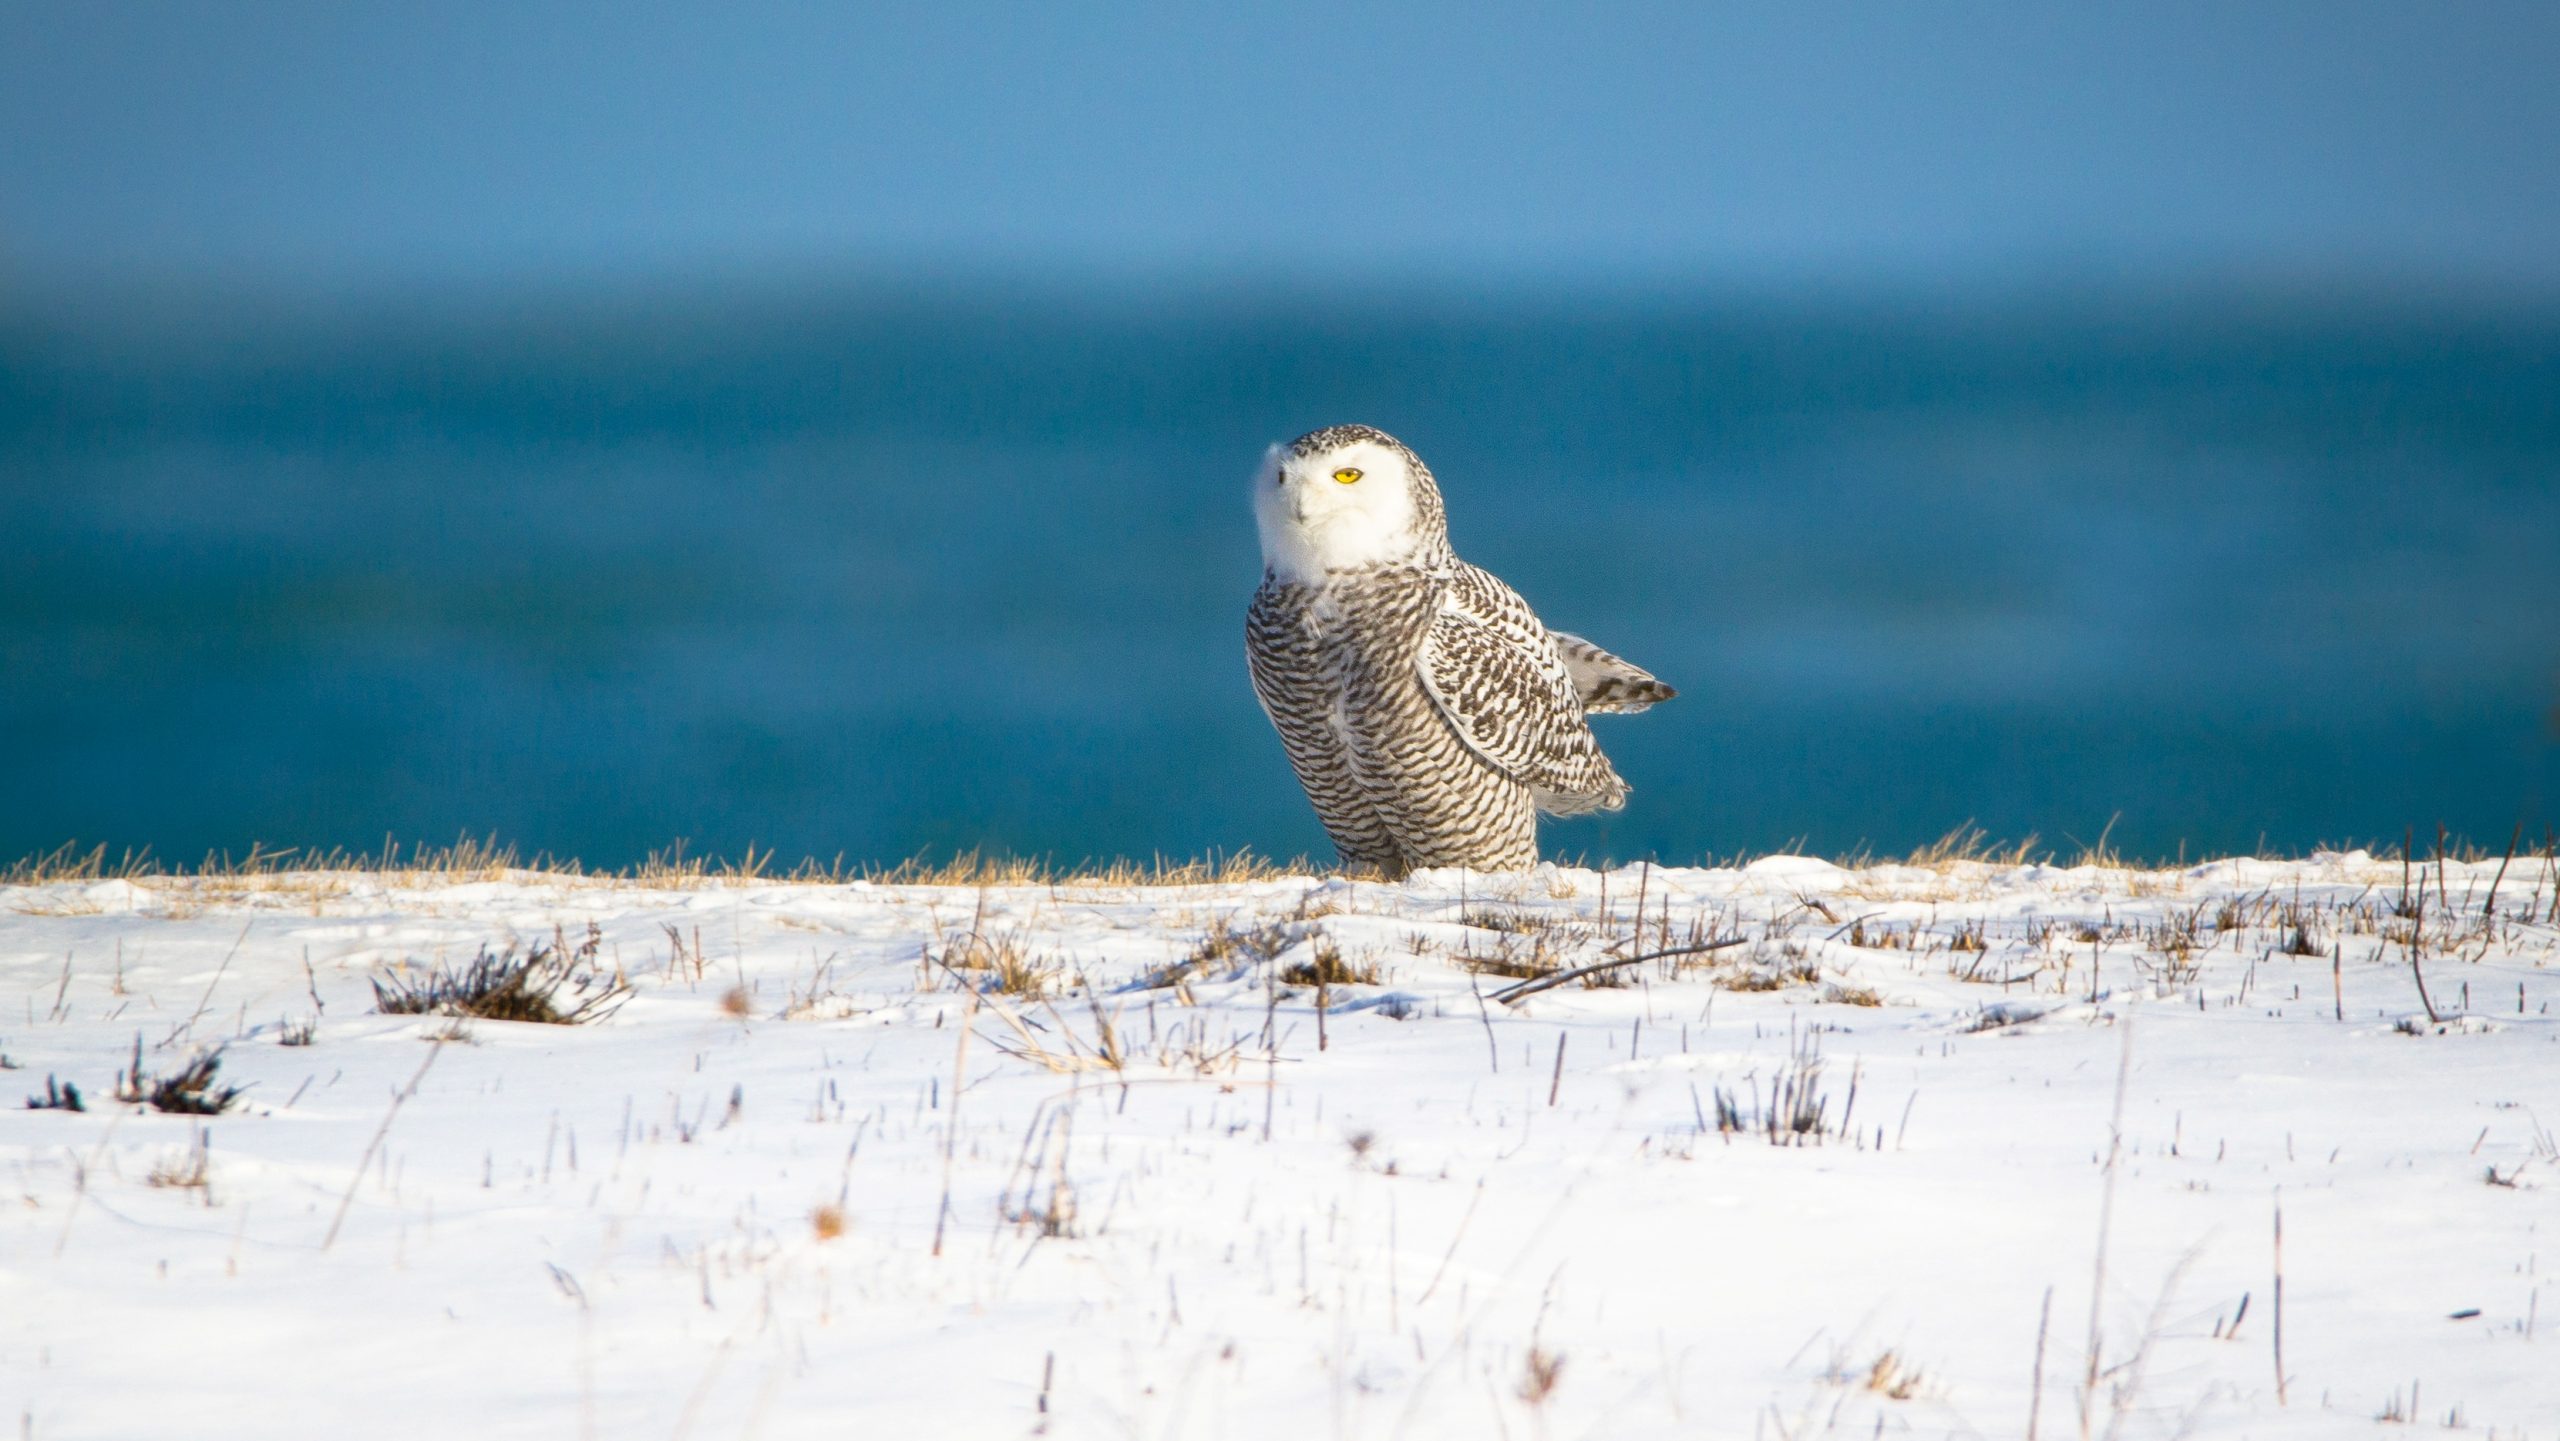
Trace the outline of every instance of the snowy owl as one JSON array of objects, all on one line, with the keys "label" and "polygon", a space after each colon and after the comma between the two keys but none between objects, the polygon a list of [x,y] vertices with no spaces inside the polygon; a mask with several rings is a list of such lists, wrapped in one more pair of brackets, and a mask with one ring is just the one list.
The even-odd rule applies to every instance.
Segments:
[{"label": "snowy owl", "polygon": [[1676,693],[1645,671],[1574,635],[1550,631],[1509,585],[1454,555],[1439,491],[1422,459],[1395,438],[1365,425],[1322,428],[1269,451],[1253,485],[1265,571],[1247,617],[1247,655],[1254,687],[1303,786],[1346,865],[1374,867],[1393,877],[1426,865],[1520,870],[1536,864],[1536,813],[1576,814],[1621,808],[1627,791],[1585,723],[1588,712],[1638,712]]}]

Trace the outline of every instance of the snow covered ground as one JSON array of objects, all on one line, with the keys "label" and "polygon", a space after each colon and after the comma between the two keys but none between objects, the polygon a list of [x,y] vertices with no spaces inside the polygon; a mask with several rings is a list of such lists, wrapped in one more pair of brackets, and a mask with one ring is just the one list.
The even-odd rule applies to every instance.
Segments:
[{"label": "snow covered ground", "polygon": [[[1424,876],[1397,886],[1300,877],[1197,887],[948,887],[331,872],[0,887],[0,1397],[22,1437],[939,1437],[2352,1436],[2458,1424],[2474,1435],[2560,1440],[2560,898],[2543,860],[2420,871],[2356,854],[2154,871],[1951,863],[1850,869],[1783,856],[1736,869]],[[413,986],[510,945],[582,947],[595,926],[590,998],[619,970],[632,991],[610,1015],[577,1026],[378,1013],[374,979]],[[216,1085],[248,1088],[225,1114],[170,1114],[113,1098],[137,1046],[153,1079],[218,1046]],[[1500,1004],[1516,974],[1740,939],[1659,959]],[[87,1109],[19,1109],[70,1082]]]}]

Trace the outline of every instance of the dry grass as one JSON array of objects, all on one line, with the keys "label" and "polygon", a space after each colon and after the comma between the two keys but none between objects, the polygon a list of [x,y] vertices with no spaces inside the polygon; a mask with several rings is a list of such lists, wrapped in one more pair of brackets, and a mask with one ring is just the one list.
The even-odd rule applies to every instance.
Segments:
[{"label": "dry grass", "polygon": [[73,843],[66,843],[50,852],[24,858],[0,870],[0,885],[43,885],[70,882],[91,882],[108,879],[130,879],[165,873],[143,853],[127,852],[112,865],[106,862],[104,844],[83,852]]},{"label": "dry grass", "polygon": [[591,869],[576,858],[537,853],[529,858],[497,839],[464,837],[448,846],[388,842],[377,852],[252,846],[246,854],[210,853],[192,866],[167,864],[145,850],[124,852],[110,861],[104,844],[84,849],[71,842],[0,868],[0,886],[34,886],[121,879],[140,884],[190,881],[211,900],[268,888],[284,877],[372,875],[404,886],[492,881],[532,875],[546,880],[631,883],[672,889],[745,882],[826,885],[854,882],[941,887],[1034,886],[1160,887],[1236,884],[1337,873],[1300,857],[1283,863],[1243,850],[1191,859],[1106,860],[1061,864],[1046,857],[1011,857],[971,850],[938,860],[922,855],[887,865],[804,859],[787,869],[777,866],[775,852],[750,847],[736,859],[688,855],[682,841],[650,853],[637,865]]},{"label": "dry grass", "polygon": [[1962,864],[1980,864],[1998,867],[2012,867],[2027,864],[2033,857],[2038,838],[2032,834],[2016,843],[1993,842],[1979,826],[1969,820],[1952,829],[1936,840],[1913,851],[1901,862],[1909,866],[1945,873]]},{"label": "dry grass", "polygon": [[1505,936],[1492,952],[1479,952],[1471,943],[1454,958],[1460,966],[1475,975],[1517,980],[1539,979],[1563,969],[1563,960],[1549,936],[1538,934],[1524,937]]},{"label": "dry grass", "polygon": [[1829,1096],[1823,1089],[1824,1062],[1816,1034],[1809,1032],[1797,1039],[1788,1061],[1768,1080],[1765,1097],[1758,1074],[1747,1076],[1748,1096],[1719,1084],[1712,1091],[1715,1129],[1729,1141],[1734,1135],[1758,1132],[1773,1147],[1799,1147],[1821,1144],[1826,1136],[1845,1132],[1848,1114],[1855,1104],[1856,1080],[1852,1080],[1849,1100],[1838,1117],[1829,1112]]},{"label": "dry grass", "polygon": [[1564,1356],[1533,1345],[1524,1357],[1523,1374],[1515,1392],[1519,1398],[1533,1408],[1543,1405],[1553,1394],[1560,1383],[1565,1366]]},{"label": "dry grass", "polygon": [[1233,917],[1222,917],[1212,921],[1186,960],[1202,968],[1220,964],[1250,964],[1271,961],[1298,939],[1300,929],[1284,921],[1265,921],[1239,926]]},{"label": "dry grass", "polygon": [[[1475,935],[1468,936],[1452,959],[1470,973],[1513,980],[1536,980],[1568,968],[1600,934],[1598,928],[1542,911],[1477,908],[1465,913],[1460,922],[1472,931],[1492,933],[1491,949],[1481,948]],[[1632,984],[1622,971],[1604,971],[1585,977],[1581,983],[1585,989],[1611,989]]]},{"label": "dry grass", "polygon": [[1852,923],[1844,937],[1846,944],[1856,949],[1901,949],[1910,947],[1909,936],[1895,930],[1890,924],[1880,924],[1872,930],[1868,929],[1867,918],[1862,917]]},{"label": "dry grass", "polygon": [[1331,873],[1331,868],[1315,866],[1303,858],[1280,863],[1245,850],[1180,861],[1159,855],[1143,862],[1122,858],[1062,866],[1046,858],[994,856],[971,850],[939,862],[916,856],[891,866],[867,868],[849,877],[881,884],[951,887],[1027,886],[1167,887],[1240,884]]},{"label": "dry grass", "polygon": [[1288,966],[1281,971],[1279,979],[1285,984],[1299,986],[1377,985],[1381,983],[1381,969],[1374,961],[1346,962],[1330,941],[1318,941],[1313,959]]},{"label": "dry grass", "polygon": [[1778,971],[1756,968],[1745,968],[1720,979],[1718,983],[1724,990],[1749,993],[1784,990],[1791,982]]},{"label": "dry grass", "polygon": [[1518,935],[1552,933],[1558,923],[1555,918],[1540,912],[1479,907],[1465,912],[1459,919],[1459,923],[1471,928]]},{"label": "dry grass", "polygon": [[[1854,873],[1836,894],[1856,900],[1883,902],[1965,902],[1985,899],[1994,894],[1990,883],[2002,873],[2023,865],[2056,863],[2052,853],[2034,854],[2035,837],[2016,843],[1992,843],[1970,828],[1962,828],[1896,862],[1875,863],[1861,859],[1843,866]],[[2091,868],[2101,871],[2130,898],[2146,898],[2183,894],[2189,884],[2188,863],[2155,866],[2123,861],[2112,852],[2089,847],[2070,863],[2068,868]]]},{"label": "dry grass", "polygon": [[512,945],[494,954],[484,946],[473,961],[458,971],[441,966],[417,979],[397,975],[372,979],[378,1011],[384,1014],[435,1014],[449,1017],[569,1025],[589,1023],[609,1017],[632,993],[624,976],[604,973],[599,962],[601,931],[591,923],[585,940],[573,951],[557,929],[553,941],[524,950]]},{"label": "dry grass", "polygon": [[120,879],[135,882],[177,879],[247,880],[302,873],[354,873],[459,880],[497,880],[512,870],[528,868],[583,875],[575,861],[554,862],[546,856],[520,863],[515,848],[466,837],[447,847],[420,845],[405,851],[389,841],[381,852],[359,853],[342,850],[270,849],[254,844],[246,854],[210,853],[194,866],[172,866],[144,851],[126,851],[111,863],[102,844],[82,851],[73,842],[0,868],[0,885],[44,885]]},{"label": "dry grass", "polygon": [[1823,982],[1820,964],[1800,943],[1790,940],[1771,944],[1764,940],[1743,950],[1721,951],[1702,958],[1699,968],[1714,971],[1717,986],[1727,990],[1745,992],[1770,992]]},{"label": "dry grass", "polygon": [[1171,989],[1184,1006],[1193,1003],[1188,983],[1214,971],[1233,971],[1243,966],[1271,962],[1299,939],[1306,927],[1286,921],[1270,920],[1241,925],[1235,915],[1213,918],[1191,950],[1180,959],[1147,972],[1136,984],[1139,989]]},{"label": "dry grass", "polygon": [[1921,1371],[1893,1350],[1889,1349],[1879,1354],[1870,1365],[1860,1383],[1866,1390],[1896,1401],[1910,1400],[1923,1393],[1925,1379]]},{"label": "dry grass", "polygon": [[199,1191],[206,1205],[213,1204],[211,1193],[209,1143],[204,1129],[198,1125],[186,1150],[165,1154],[155,1161],[146,1177],[146,1184],[155,1188]]},{"label": "dry grass", "polygon": [[1132,1064],[1148,1064],[1167,1072],[1185,1072],[1202,1079],[1235,1069],[1251,1031],[1218,1038],[1212,1032],[1207,1018],[1197,1013],[1168,1029],[1157,1030],[1150,1014],[1149,1035],[1142,1040],[1122,1027],[1120,1010],[1104,1011],[1099,995],[1089,985],[1084,992],[1091,1025],[1090,1036],[1046,999],[1037,1004],[1049,1020],[1038,1026],[993,994],[983,995],[984,1009],[1006,1028],[1007,1035],[988,1035],[988,1043],[1004,1053],[1058,1074],[1125,1073]]},{"label": "dry grass", "polygon": [[1881,993],[1873,988],[1836,980],[1825,988],[1822,999],[1828,1003],[1868,1008],[1881,1007],[1884,1003]]},{"label": "dry grass", "polygon": [[87,1109],[76,1083],[59,1083],[53,1075],[48,1074],[43,1096],[30,1095],[25,1103],[26,1108],[32,1110],[61,1110],[73,1112],[83,1112]]},{"label": "dry grass", "polygon": [[150,1076],[143,1070],[141,1040],[137,1034],[130,1069],[117,1074],[115,1098],[126,1103],[147,1105],[166,1114],[217,1115],[233,1107],[242,1093],[242,1087],[215,1085],[220,1065],[219,1051],[199,1052],[174,1074],[163,1077]]},{"label": "dry grass", "polygon": [[1030,999],[1045,997],[1066,969],[1057,959],[1034,952],[1026,936],[1017,931],[993,937],[973,932],[949,943],[940,958],[943,965],[954,972],[976,972],[984,977],[983,990]]}]

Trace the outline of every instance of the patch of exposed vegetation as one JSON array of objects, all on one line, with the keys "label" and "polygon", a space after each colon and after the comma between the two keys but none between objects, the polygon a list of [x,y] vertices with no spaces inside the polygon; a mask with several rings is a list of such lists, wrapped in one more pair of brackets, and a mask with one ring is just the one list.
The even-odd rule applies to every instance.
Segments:
[{"label": "patch of exposed vegetation", "polygon": [[1556,924],[1552,917],[1532,910],[1506,910],[1489,907],[1478,907],[1461,914],[1458,923],[1472,928],[1511,934],[1531,934],[1549,930]]},{"label": "patch of exposed vegetation", "polygon": [[218,1049],[198,1053],[172,1075],[155,1077],[143,1070],[141,1038],[137,1034],[130,1068],[118,1074],[114,1095],[122,1102],[145,1105],[167,1114],[217,1115],[233,1107],[243,1092],[243,1087],[215,1085],[221,1061]]},{"label": "patch of exposed vegetation", "polygon": [[316,874],[373,875],[409,885],[493,881],[527,870],[552,878],[626,882],[672,888],[753,881],[821,885],[865,881],[877,884],[959,887],[1076,885],[1142,887],[1226,884],[1339,873],[1301,858],[1280,862],[1244,851],[1193,858],[1113,859],[1066,864],[1048,858],[993,855],[971,850],[940,858],[922,855],[886,865],[805,858],[792,867],[779,866],[775,853],[750,847],[740,858],[689,855],[682,840],[648,854],[637,866],[592,869],[573,857],[522,853],[513,845],[466,836],[449,845],[387,843],[377,852],[253,846],[245,855],[215,851],[193,865],[165,863],[145,849],[109,858],[103,845],[84,848],[73,842],[0,866],[0,885],[25,886],[118,879],[139,882],[228,882],[227,890],[258,889],[240,884]]},{"label": "patch of exposed vegetation", "polygon": [[633,992],[620,972],[606,973],[600,964],[601,930],[591,923],[583,943],[572,949],[558,930],[551,941],[524,948],[512,943],[494,954],[484,945],[474,959],[458,970],[440,965],[422,976],[375,977],[372,982],[379,1013],[387,1014],[435,1014],[449,1017],[569,1025],[590,1023],[610,1016]]},{"label": "patch of exposed vegetation", "polygon": [[1765,1091],[1757,1074],[1747,1078],[1748,1096],[1718,1084],[1712,1092],[1715,1130],[1729,1139],[1735,1134],[1760,1133],[1772,1146],[1797,1147],[1819,1144],[1826,1135],[1845,1133],[1850,1107],[1854,1106],[1856,1086],[1853,1078],[1849,1101],[1836,1121],[1828,1111],[1828,1097],[1821,1086],[1825,1064],[1815,1035],[1808,1033],[1797,1043],[1788,1062],[1770,1078]]},{"label": "patch of exposed vegetation", "polygon": [[942,964],[954,973],[971,972],[983,977],[977,989],[1030,999],[1045,997],[1065,972],[1061,962],[1033,950],[1025,936],[1016,932],[991,937],[974,931],[947,944],[941,956]]},{"label": "patch of exposed vegetation", "polygon": [[1892,1400],[1905,1401],[1923,1394],[1926,1381],[1920,1369],[1891,1349],[1886,1349],[1873,1360],[1860,1382],[1864,1389]]},{"label": "patch of exposed vegetation", "polygon": [[1301,986],[1378,985],[1381,981],[1381,969],[1375,961],[1347,962],[1329,941],[1320,941],[1315,948],[1314,958],[1285,967],[1279,974],[1283,984]]},{"label": "patch of exposed vegetation", "polygon": [[1276,919],[1241,925],[1233,915],[1213,919],[1189,952],[1177,960],[1149,971],[1137,984],[1138,989],[1174,989],[1188,1005],[1188,982],[1215,971],[1232,971],[1245,966],[1273,961],[1301,937],[1304,925]]},{"label": "patch of exposed vegetation", "polygon": [[43,1096],[29,1096],[25,1103],[27,1110],[61,1110],[73,1112],[84,1112],[86,1107],[78,1087],[72,1083],[57,1083],[56,1078],[49,1074],[46,1080]]},{"label": "patch of exposed vegetation", "polygon": [[163,1155],[155,1161],[146,1176],[146,1184],[155,1188],[199,1191],[207,1205],[212,1205],[209,1139],[203,1127],[197,1126],[186,1150]]}]

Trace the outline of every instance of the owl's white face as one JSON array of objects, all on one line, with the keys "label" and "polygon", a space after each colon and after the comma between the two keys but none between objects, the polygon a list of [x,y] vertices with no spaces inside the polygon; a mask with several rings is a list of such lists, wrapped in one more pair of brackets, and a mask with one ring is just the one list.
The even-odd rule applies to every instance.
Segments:
[{"label": "owl's white face", "polygon": [[1327,571],[1358,568],[1408,557],[1420,546],[1419,512],[1407,463],[1396,449],[1363,439],[1297,458],[1280,446],[1271,447],[1255,479],[1255,507],[1266,567],[1283,582],[1319,581]]}]

